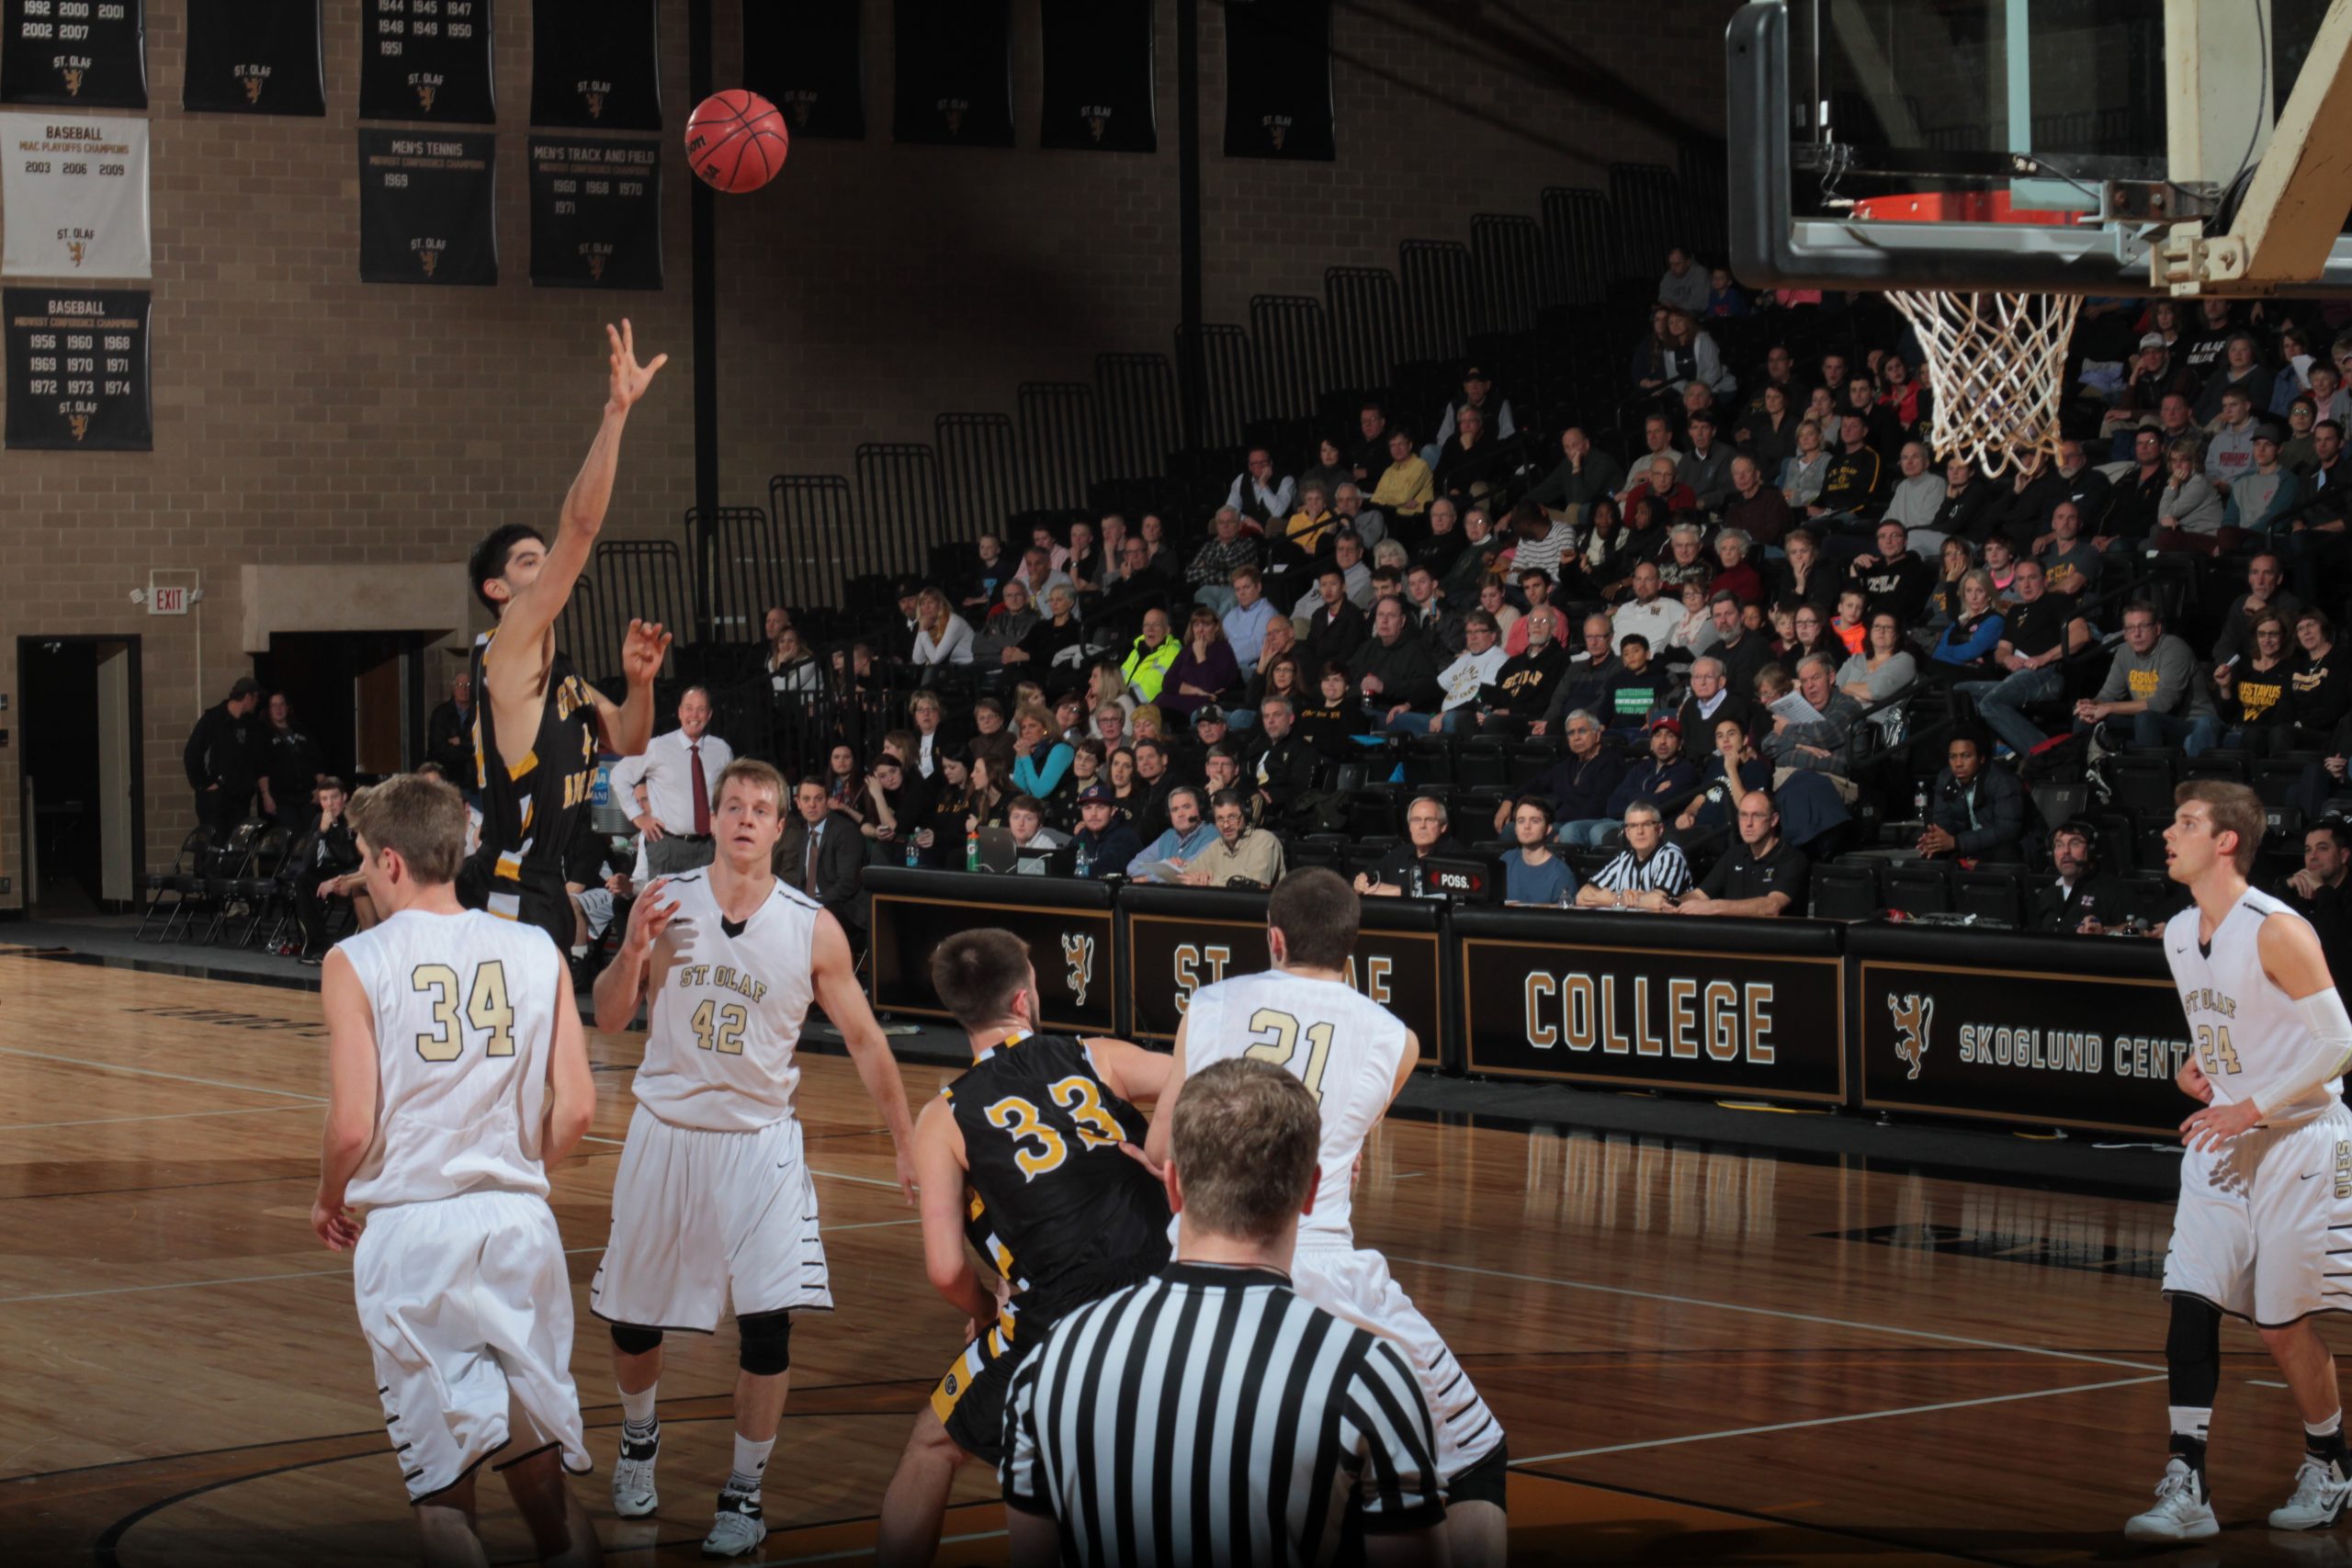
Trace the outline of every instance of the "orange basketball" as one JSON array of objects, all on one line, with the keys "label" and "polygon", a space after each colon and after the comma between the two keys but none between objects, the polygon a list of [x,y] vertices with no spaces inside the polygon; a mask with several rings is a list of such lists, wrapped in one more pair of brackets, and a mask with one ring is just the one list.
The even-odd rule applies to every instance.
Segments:
[{"label": "orange basketball", "polygon": [[767,184],[783,166],[788,150],[788,135],[783,117],[771,101],[741,88],[716,92],[695,107],[685,127],[685,146],[695,175],[717,189],[736,195],[751,192]]}]

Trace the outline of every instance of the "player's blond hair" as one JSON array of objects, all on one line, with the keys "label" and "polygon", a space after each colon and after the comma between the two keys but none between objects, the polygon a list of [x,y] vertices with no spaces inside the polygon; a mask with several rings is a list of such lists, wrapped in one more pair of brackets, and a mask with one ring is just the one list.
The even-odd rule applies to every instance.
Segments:
[{"label": "player's blond hair", "polygon": [[469,821],[467,807],[458,790],[447,781],[416,773],[397,774],[357,792],[346,807],[346,820],[370,857],[385,850],[396,851],[420,886],[453,883],[463,861]]},{"label": "player's blond hair", "polygon": [[2207,805],[2213,832],[2233,831],[2238,836],[2233,858],[2242,876],[2251,872],[2268,825],[2267,811],[2257,793],[2247,785],[2214,779],[2196,779],[2180,784],[2176,790],[2176,807],[2196,802]]},{"label": "player's blond hair", "polygon": [[1171,1161],[1179,1176],[1186,1227],[1237,1240],[1263,1241],[1273,1238],[1300,1215],[1314,1188],[1320,1135],[1319,1113],[1315,1100],[1299,1080],[1269,1063],[1244,1057],[1216,1062],[1185,1080],[1172,1112]]},{"label": "player's blond hair", "polygon": [[741,779],[755,788],[769,791],[780,817],[792,799],[791,791],[780,771],[763,761],[745,758],[732,761],[720,772],[712,792],[711,804],[715,808],[723,800],[729,784]]}]

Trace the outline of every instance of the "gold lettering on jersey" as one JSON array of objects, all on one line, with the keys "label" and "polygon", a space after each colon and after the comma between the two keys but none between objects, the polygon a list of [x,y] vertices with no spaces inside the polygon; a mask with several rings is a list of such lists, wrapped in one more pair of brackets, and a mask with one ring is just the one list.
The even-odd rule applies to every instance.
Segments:
[{"label": "gold lettering on jersey", "polygon": [[763,999],[770,987],[747,972],[741,971],[731,965],[692,964],[680,968],[677,983],[682,987],[710,987],[733,992],[756,1003]]},{"label": "gold lettering on jersey", "polygon": [[1772,1065],[1777,1059],[1773,1016],[1776,987],[1773,982],[1702,981],[1680,976],[1560,975],[1531,970],[1522,980],[1523,1035],[1531,1048],[1640,1057]]},{"label": "gold lettering on jersey", "polygon": [[593,691],[582,679],[576,675],[567,677],[556,689],[552,694],[555,704],[558,719],[565,719],[583,706],[592,706],[595,698]]},{"label": "gold lettering on jersey", "polygon": [[2334,1168],[2334,1196],[2338,1201],[2352,1198],[2352,1140],[2339,1140],[2335,1146]]},{"label": "gold lettering on jersey", "polygon": [[2192,1015],[2201,1010],[2213,1012],[2228,1018],[2235,1018],[2235,999],[2210,987],[2190,987],[2183,993],[2184,1010]]},{"label": "gold lettering on jersey", "polygon": [[1229,946],[1184,943],[1174,949],[1175,1004],[1180,1016],[1187,1011],[1193,993],[1205,985],[1215,984],[1225,978],[1225,969],[1231,961],[1232,952]]}]

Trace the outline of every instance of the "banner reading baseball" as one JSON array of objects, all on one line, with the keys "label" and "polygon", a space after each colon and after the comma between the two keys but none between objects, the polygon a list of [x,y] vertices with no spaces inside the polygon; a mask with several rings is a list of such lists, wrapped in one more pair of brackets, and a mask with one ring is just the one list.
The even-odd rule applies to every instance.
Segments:
[{"label": "banner reading baseball", "polygon": [[151,272],[147,120],[129,118],[95,118],[53,112],[0,114],[0,210],[5,210],[5,244],[0,246],[0,276],[53,278],[149,278]]}]

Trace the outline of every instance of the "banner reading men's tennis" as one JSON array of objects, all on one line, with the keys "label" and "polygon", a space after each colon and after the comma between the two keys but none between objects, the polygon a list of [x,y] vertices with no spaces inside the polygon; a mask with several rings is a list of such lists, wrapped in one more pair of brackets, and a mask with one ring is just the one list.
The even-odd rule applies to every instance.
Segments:
[{"label": "banner reading men's tennis", "polygon": [[488,133],[361,130],[358,133],[360,175],[360,272],[366,282],[439,285],[495,285],[499,276],[494,214],[495,137]]}]

